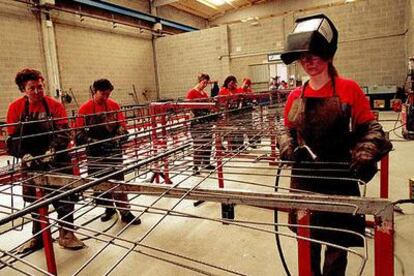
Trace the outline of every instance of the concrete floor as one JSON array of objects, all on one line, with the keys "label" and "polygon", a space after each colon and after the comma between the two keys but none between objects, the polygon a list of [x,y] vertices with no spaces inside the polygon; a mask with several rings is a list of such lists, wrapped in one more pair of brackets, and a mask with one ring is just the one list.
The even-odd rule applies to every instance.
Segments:
[{"label": "concrete floor", "polygon": [[[275,245],[275,238],[273,234],[255,231],[232,225],[224,225],[219,222],[173,216],[167,216],[145,240],[142,244],[166,250],[247,275],[285,275]],[[212,268],[150,249],[137,247],[141,251],[132,253],[113,271],[111,275],[194,275],[198,272],[163,261],[163,258],[203,270],[215,275],[228,275],[225,271]],[[391,137],[395,149],[390,155],[390,201],[408,198],[408,179],[414,177],[413,165],[414,141],[404,141],[391,132]],[[405,214],[395,214],[395,275],[414,275],[414,264],[411,250],[414,246],[413,220],[414,206],[407,204],[401,206]],[[75,252],[62,249],[55,243],[55,250],[59,275],[71,275],[89,258],[106,244],[102,241],[90,239],[85,241],[88,247]],[[127,250],[111,245],[79,275],[100,275],[105,273]],[[220,205],[216,203],[205,203],[197,207],[193,207],[193,201],[187,200],[179,204],[175,210],[212,218],[220,218],[221,214]],[[273,219],[273,211],[237,205],[235,213],[238,220],[250,220],[271,223]],[[129,240],[139,240],[159,219],[161,215],[145,213],[142,217],[143,224],[128,228],[122,237]],[[4,250],[10,249],[30,236],[31,225],[27,224],[22,231],[11,231],[0,238],[0,248]],[[297,258],[296,239],[281,237],[282,246],[292,275],[297,275]],[[272,185],[275,177],[231,175],[234,180],[240,179]],[[372,239],[368,239],[368,262],[362,275],[374,275]],[[43,252],[39,250],[24,259],[42,268],[46,268]],[[367,188],[367,196],[379,196],[379,179],[377,175]],[[356,275],[360,262],[356,256],[350,256],[347,275]],[[102,212],[102,208],[97,208],[78,219],[77,224],[97,216]],[[178,200],[174,199],[163,199],[155,206],[170,209]],[[132,201],[137,204],[148,205],[153,201],[153,197],[141,196]],[[113,222],[102,223],[98,220],[87,225],[92,228],[103,230]],[[257,171],[259,165],[251,163],[248,168],[231,170],[247,173]],[[396,113],[382,112],[379,120],[389,120],[396,119]],[[107,233],[115,234],[124,226],[119,220]],[[8,268],[0,270],[0,275],[20,275],[15,271]],[[225,182],[228,188],[247,188],[234,182]],[[217,180],[210,180],[201,187],[217,187]],[[386,130],[392,129],[395,122],[382,122]],[[275,167],[260,169],[261,173],[274,173]],[[10,199],[3,195],[0,198],[1,204],[10,204]],[[271,191],[265,187],[246,187],[250,190]],[[200,179],[192,176],[186,183],[190,186]],[[282,213],[279,222],[287,222],[287,215]],[[287,186],[287,179],[282,179],[281,186]],[[263,229],[273,230],[272,226],[264,226]],[[288,229],[280,229],[285,233],[292,234]],[[41,274],[29,269],[31,274]],[[148,254],[156,256],[161,259],[149,257]],[[121,245],[132,246],[121,241]],[[16,267],[25,267],[18,263]],[[107,237],[100,236],[105,241]],[[399,128],[396,133],[401,133]]]}]

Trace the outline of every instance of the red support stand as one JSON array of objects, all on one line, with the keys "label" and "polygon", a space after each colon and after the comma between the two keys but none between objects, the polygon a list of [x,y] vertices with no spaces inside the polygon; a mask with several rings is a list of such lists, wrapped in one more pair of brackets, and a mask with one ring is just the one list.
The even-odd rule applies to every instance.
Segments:
[{"label": "red support stand", "polygon": [[273,166],[277,165],[276,158],[277,158],[276,149],[276,143],[275,124],[275,117],[274,115],[270,116],[269,114],[269,127],[270,131],[271,151],[271,159],[272,161],[268,164]]},{"label": "red support stand", "polygon": [[374,242],[375,252],[375,276],[394,276],[394,234],[393,221],[388,223],[384,223],[380,226],[376,225],[375,230]]},{"label": "red support stand", "polygon": [[[155,154],[156,156],[158,147],[157,128],[157,117],[155,107],[151,107],[150,109],[151,123],[151,131],[152,145],[153,149],[152,152],[154,156]],[[154,179],[156,184],[160,183],[160,181],[159,174],[160,170],[158,162],[156,162],[155,164]]]},{"label": "red support stand", "polygon": [[[48,272],[54,275],[57,275],[57,269],[54,252],[53,245],[53,240],[52,240],[50,228],[48,228],[49,224],[48,217],[47,219],[48,213],[48,209],[47,207],[43,207],[38,210],[40,217],[39,217],[41,229],[42,231],[42,239],[44,247],[44,251],[47,265]],[[36,198],[39,199],[43,197],[44,196],[43,191],[42,189],[38,188],[36,188]]]},{"label": "red support stand", "polygon": [[[310,245],[311,247],[311,242],[306,240],[298,239],[298,276],[311,276],[311,250]],[[298,224],[302,226],[310,226],[310,215],[308,211],[303,211],[298,211]],[[297,236],[305,238],[310,238],[310,228],[306,227],[297,227]]]},{"label": "red support stand", "polygon": [[216,153],[215,155],[217,163],[217,167],[218,183],[219,188],[224,188],[223,170],[222,159],[223,161],[223,156],[222,143],[221,136],[217,133],[216,132],[215,139],[215,145]]},{"label": "red support stand", "polygon": [[[166,123],[167,125],[166,117],[165,112],[166,114],[166,110],[163,110],[163,112],[161,116],[161,121],[162,129],[161,127],[162,141],[161,140],[163,149],[167,149],[168,139],[167,141],[167,136]],[[166,184],[172,184],[172,182],[169,177],[169,163],[168,158],[164,158],[164,166],[163,177]]]},{"label": "red support stand", "polygon": [[[73,174],[76,176],[80,176],[80,169],[79,164],[80,160],[79,153],[77,152],[72,152],[71,158],[71,162],[73,169]],[[68,150],[76,146],[75,145],[73,141],[71,141],[68,146]]]},{"label": "red support stand", "polygon": [[388,154],[381,160],[380,165],[380,197],[383,198],[388,198],[389,190],[389,156]]}]

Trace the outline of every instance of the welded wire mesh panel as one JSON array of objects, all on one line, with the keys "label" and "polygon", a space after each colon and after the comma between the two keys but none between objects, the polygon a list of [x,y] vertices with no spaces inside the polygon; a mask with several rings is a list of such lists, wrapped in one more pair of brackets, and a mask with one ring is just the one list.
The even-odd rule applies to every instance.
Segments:
[{"label": "welded wire mesh panel", "polygon": [[[289,268],[294,276],[298,273],[296,240],[324,244],[328,243],[296,235],[290,229],[319,229],[315,226],[288,223],[287,212],[297,209],[365,214],[373,214],[373,210],[384,209],[385,202],[370,201],[370,209],[365,201],[323,197],[303,191],[292,191],[289,186],[291,175],[290,163],[280,161],[276,138],[282,128],[284,96],[275,93],[208,103],[158,103],[124,109],[128,132],[99,140],[89,140],[81,144],[73,144],[67,149],[53,153],[53,158],[65,151],[71,158],[54,166],[31,169],[19,160],[5,156],[0,178],[1,238],[0,248],[2,252],[0,272],[6,275],[22,274],[48,274],[50,270],[42,250],[19,253],[19,247],[50,228],[54,240],[54,253],[58,273],[64,275],[106,275],[110,274],[187,275],[200,274],[221,275],[280,274],[284,273],[275,248],[275,235],[279,235],[284,246],[285,259],[290,260]],[[361,239],[365,246],[361,249],[349,249],[333,244],[329,245],[350,251],[350,262],[356,265],[349,269],[355,274],[360,274],[367,260],[367,240],[357,233],[349,233]],[[61,227],[75,233],[87,247],[73,252],[58,246]],[[79,128],[74,124],[68,130],[74,138],[78,132],[98,126],[106,127],[114,121]],[[117,214],[107,221],[101,222],[102,215],[109,207],[117,209]],[[49,220],[40,231],[32,232],[33,220]],[[49,213],[40,218],[31,214],[44,206],[50,206]],[[65,204],[74,207],[62,217],[56,210]],[[193,117],[195,109],[209,110],[203,117]],[[22,189],[33,189],[30,197],[23,200]],[[90,151],[99,147],[107,153],[93,156]],[[320,231],[336,232],[350,232],[346,230],[324,228]],[[42,160],[49,156],[39,155],[29,161]],[[124,215],[131,212],[134,217],[126,221]],[[276,220],[274,210],[282,210]]]}]

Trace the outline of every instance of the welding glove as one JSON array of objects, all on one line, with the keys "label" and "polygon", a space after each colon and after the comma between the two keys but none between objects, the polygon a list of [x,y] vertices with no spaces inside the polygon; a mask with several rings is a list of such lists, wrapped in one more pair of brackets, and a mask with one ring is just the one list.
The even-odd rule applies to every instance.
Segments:
[{"label": "welding glove", "polygon": [[375,157],[377,151],[377,147],[372,143],[361,143],[353,150],[352,155],[351,171],[352,171],[355,177],[365,182],[366,183],[370,181],[375,175],[378,170],[377,167],[377,163]]},{"label": "welding glove", "polygon": [[75,135],[75,142],[77,146],[82,145],[88,143],[88,138],[89,138],[86,131],[82,130],[81,131],[77,131]]},{"label": "welding glove", "polygon": [[54,149],[48,149],[44,154],[44,155],[48,155],[47,156],[33,160],[34,158],[35,157],[30,154],[25,154],[22,158],[22,162],[27,168],[31,168],[44,169],[48,166],[44,166],[49,164],[54,161],[54,156],[55,152]]},{"label": "welding glove", "polygon": [[356,177],[366,182],[370,181],[373,178],[377,171],[377,162],[383,158],[392,149],[392,145],[388,138],[386,137],[381,125],[377,121],[373,120],[357,126],[356,125],[354,132],[356,138],[356,142],[352,150],[352,158],[351,169]]},{"label": "welding glove", "polygon": [[289,144],[283,144],[285,145],[280,145],[280,159],[286,161],[292,161],[295,159],[294,154],[294,149],[293,145]]},{"label": "welding glove", "polygon": [[280,159],[286,161],[292,161],[295,159],[294,152],[296,143],[294,138],[296,135],[296,131],[292,129],[285,129],[283,128],[278,131],[278,135],[277,138],[280,155]]},{"label": "welding glove", "polygon": [[28,168],[30,168],[35,161],[31,160],[33,159],[33,156],[30,154],[25,154],[22,158],[22,163]]},{"label": "welding glove", "polygon": [[116,131],[116,136],[123,136],[121,137],[120,137],[119,141],[120,143],[124,143],[127,142],[128,138],[128,136],[125,136],[129,133],[127,129],[122,126],[119,126]]},{"label": "welding glove", "polygon": [[44,158],[40,159],[42,163],[50,163],[54,161],[55,153],[55,149],[53,148],[51,148],[47,150],[44,155],[47,155]]}]

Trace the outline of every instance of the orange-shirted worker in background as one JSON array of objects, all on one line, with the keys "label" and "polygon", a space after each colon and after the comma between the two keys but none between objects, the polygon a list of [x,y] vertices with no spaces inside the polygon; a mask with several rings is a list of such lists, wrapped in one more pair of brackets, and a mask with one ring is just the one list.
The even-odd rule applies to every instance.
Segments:
[{"label": "orange-shirted worker in background", "polygon": [[[230,97],[238,94],[237,81],[237,77],[231,75],[226,78],[220,91],[218,95],[219,97],[219,102],[222,104],[227,104],[226,108],[230,110],[227,116],[236,118],[240,118],[241,113],[239,109],[240,108],[239,101]],[[237,151],[241,150],[243,146],[244,142],[244,136],[242,132],[242,125],[236,125],[237,129],[231,134],[224,137],[229,143],[228,145],[230,150]]]},{"label": "orange-shirted worker in background", "polygon": [[[208,116],[211,110],[207,109],[193,109],[192,112],[194,116],[195,120],[191,121],[191,126],[190,130],[193,141],[193,174],[196,175],[200,174],[200,169],[203,168],[209,170],[214,170],[216,167],[210,164],[210,160],[212,144],[212,140],[211,123],[215,118]],[[208,86],[210,79],[208,74],[203,73],[198,76],[196,85],[187,92],[186,99],[188,101],[201,102],[206,101],[209,97],[207,93],[203,90]]]},{"label": "orange-shirted worker in background", "polygon": [[[255,127],[254,116],[254,111],[253,104],[257,101],[252,98],[246,97],[242,102],[241,107],[246,114],[245,118],[246,120],[245,126],[247,126],[247,134],[250,148],[257,148],[257,144],[261,143],[261,139],[259,135],[257,135],[257,131]],[[244,78],[241,86],[237,89],[236,94],[253,94],[252,83],[250,78]]]}]

